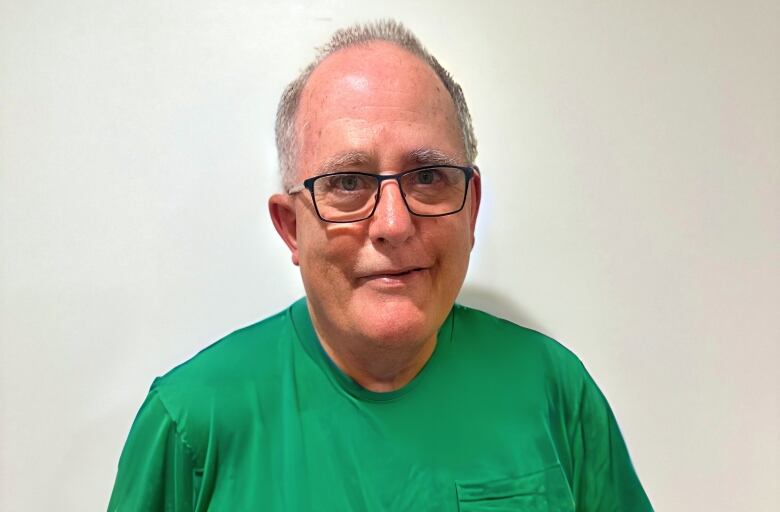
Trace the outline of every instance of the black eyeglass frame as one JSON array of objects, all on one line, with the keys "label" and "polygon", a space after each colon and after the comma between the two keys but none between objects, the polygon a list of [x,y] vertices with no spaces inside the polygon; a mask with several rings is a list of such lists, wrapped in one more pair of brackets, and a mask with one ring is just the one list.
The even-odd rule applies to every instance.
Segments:
[{"label": "black eyeglass frame", "polygon": [[[380,200],[382,185],[384,181],[393,180],[397,182],[404,203],[410,214],[420,217],[440,217],[455,214],[461,211],[465,205],[471,179],[474,175],[479,173],[479,168],[475,166],[462,166],[444,164],[440,165],[429,165],[408,170],[400,173],[387,175],[359,172],[343,171],[323,174],[306,179],[301,184],[286,192],[291,195],[301,192],[304,188],[309,191],[317,215],[323,222],[334,223],[347,223],[360,222],[371,218],[375,212]],[[368,176],[377,180],[377,189],[372,210],[368,215],[359,219],[345,221],[327,220],[320,213],[314,193],[314,184],[318,179],[336,175],[346,175]],[[458,169],[465,174],[465,183],[463,199],[459,207],[453,211],[441,214],[420,214],[413,211],[410,207],[400,181],[403,176],[416,172],[433,169],[440,169],[442,168]]]}]

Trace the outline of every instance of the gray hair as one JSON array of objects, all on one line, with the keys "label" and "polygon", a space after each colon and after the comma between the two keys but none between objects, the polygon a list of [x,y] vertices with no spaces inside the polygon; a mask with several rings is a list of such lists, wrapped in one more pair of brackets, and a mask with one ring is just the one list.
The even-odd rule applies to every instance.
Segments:
[{"label": "gray hair", "polygon": [[326,45],[318,49],[317,54],[313,62],[307,66],[299,76],[285,88],[278,107],[276,119],[276,141],[282,184],[287,191],[295,185],[295,170],[299,142],[295,122],[302,91],[314,69],[329,56],[341,49],[374,41],[384,41],[392,43],[408,51],[428,64],[441,80],[452,98],[455,105],[466,157],[469,163],[473,163],[477,154],[477,144],[470,115],[462,89],[453,79],[449,72],[443,68],[436,58],[427,51],[414,34],[400,23],[393,20],[381,20],[373,23],[353,25],[336,31]]}]

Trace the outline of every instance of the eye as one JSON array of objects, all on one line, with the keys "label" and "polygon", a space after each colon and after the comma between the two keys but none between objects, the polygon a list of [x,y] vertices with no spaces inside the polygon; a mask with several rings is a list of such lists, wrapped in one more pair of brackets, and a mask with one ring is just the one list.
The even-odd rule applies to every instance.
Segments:
[{"label": "eye", "polygon": [[339,176],[337,182],[337,188],[347,191],[353,191],[357,189],[359,185],[359,180],[357,176],[353,175],[345,175],[343,176]]},{"label": "eye", "polygon": [[374,188],[372,178],[358,174],[343,173],[345,174],[336,174],[325,177],[319,185],[323,191],[330,193],[353,193],[371,190]]},{"label": "eye", "polygon": [[420,185],[431,185],[437,183],[441,178],[441,172],[437,169],[425,169],[427,170],[422,170],[415,173],[415,178],[414,183]]}]

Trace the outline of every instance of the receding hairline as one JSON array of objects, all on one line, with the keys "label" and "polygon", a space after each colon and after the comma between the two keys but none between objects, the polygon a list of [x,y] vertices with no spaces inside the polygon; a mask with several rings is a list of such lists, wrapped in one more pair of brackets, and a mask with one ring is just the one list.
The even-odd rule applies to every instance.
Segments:
[{"label": "receding hairline", "polygon": [[462,89],[452,76],[427,49],[416,36],[401,23],[391,19],[385,19],[369,23],[359,23],[337,30],[325,45],[318,48],[316,57],[284,90],[278,106],[276,120],[276,143],[283,186],[289,189],[294,183],[298,152],[298,117],[304,88],[308,89],[309,82],[322,63],[343,50],[354,48],[366,48],[374,45],[389,44],[419,58],[425,66],[435,74],[453,103],[466,160],[473,162],[477,155],[477,143],[467,103]]},{"label": "receding hairline", "polygon": [[379,39],[360,41],[347,46],[341,47],[322,57],[322,59],[315,62],[311,69],[308,69],[300,86],[301,93],[305,92],[313,77],[317,75],[323,67],[334,60],[334,58],[343,57],[345,53],[355,52],[374,53],[377,48],[387,48],[392,49],[401,54],[411,57],[430,73],[436,80],[438,84],[444,86],[444,90],[453,102],[454,106],[454,99],[447,89],[445,83],[436,71],[422,56],[394,41]]},{"label": "receding hairline", "polygon": [[[304,104],[308,103],[311,93],[312,83],[321,86],[326,85],[332,81],[316,82],[317,75],[327,70],[328,62],[332,64],[334,59],[343,58],[345,53],[354,52],[362,52],[371,53],[375,52],[377,47],[392,48],[402,55],[413,58],[437,85],[437,90],[449,105],[453,123],[455,123],[456,131],[460,132],[460,126],[456,102],[448,90],[446,85],[433,67],[421,57],[408,49],[393,41],[377,39],[377,40],[362,41],[351,45],[340,48],[324,57],[309,72],[300,87],[300,91],[292,119],[292,125],[299,136],[303,128],[301,117]],[[350,71],[344,68],[342,76],[347,76]]]}]

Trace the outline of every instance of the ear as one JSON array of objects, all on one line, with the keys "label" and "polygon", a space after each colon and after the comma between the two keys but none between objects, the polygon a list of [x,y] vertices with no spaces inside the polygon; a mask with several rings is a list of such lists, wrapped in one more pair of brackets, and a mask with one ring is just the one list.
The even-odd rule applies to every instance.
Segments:
[{"label": "ear", "polygon": [[474,165],[475,171],[471,180],[471,192],[469,204],[470,212],[471,216],[470,220],[471,238],[471,244],[473,248],[475,240],[475,227],[481,201],[481,177],[479,169]]},{"label": "ear", "polygon": [[268,205],[271,218],[276,229],[280,236],[292,253],[292,263],[297,266],[299,263],[299,257],[297,243],[297,223],[295,206],[293,197],[286,194],[274,194],[269,199]]}]

